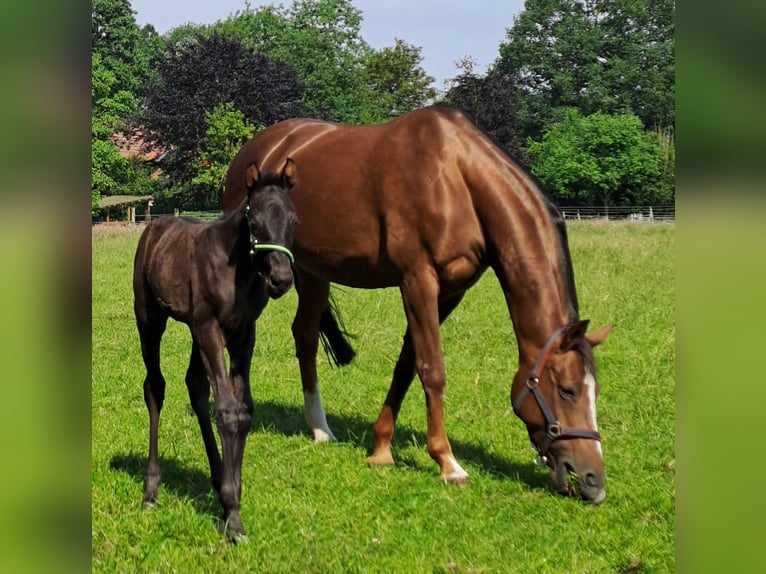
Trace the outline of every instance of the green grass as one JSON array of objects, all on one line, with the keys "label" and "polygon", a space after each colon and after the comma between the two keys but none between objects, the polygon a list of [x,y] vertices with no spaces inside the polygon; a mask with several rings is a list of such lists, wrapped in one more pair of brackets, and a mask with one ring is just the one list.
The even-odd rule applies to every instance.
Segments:
[{"label": "green grass", "polygon": [[405,326],[398,290],[336,290],[336,296],[358,352],[356,362],[340,370],[330,368],[325,356],[319,355],[320,383],[329,421],[339,442],[313,446],[303,419],[301,386],[290,330],[297,299],[294,290],[268,306],[257,325],[258,334],[252,372],[255,414],[244,458],[242,514],[249,543],[232,547],[215,528],[220,508],[209,482],[203,446],[183,382],[190,344],[187,326],[171,321],[163,342],[163,368],[168,384],[160,431],[160,460],[163,477],[158,504],[151,510],[141,509],[142,471],[148,445],[148,418],[142,395],[143,368],[132,310],[131,272],[138,233],[93,233],[92,420],[92,555],[94,572],[451,572],[674,572],[675,447],[674,364],[675,360],[673,226],[667,224],[571,223],[570,240],[582,317],[591,319],[593,329],[613,322],[616,328],[596,353],[600,384],[599,423],[605,456],[607,500],[597,508],[547,491],[547,471],[535,465],[523,424],[512,412],[507,394],[518,361],[512,327],[497,280],[490,271],[469,293],[441,330],[448,378],[445,402],[446,427],[456,454],[473,481],[464,488],[442,484],[425,447],[425,410],[422,390],[415,383],[403,404],[394,441],[395,467],[371,470],[364,462],[372,444],[371,427],[385,396]]}]

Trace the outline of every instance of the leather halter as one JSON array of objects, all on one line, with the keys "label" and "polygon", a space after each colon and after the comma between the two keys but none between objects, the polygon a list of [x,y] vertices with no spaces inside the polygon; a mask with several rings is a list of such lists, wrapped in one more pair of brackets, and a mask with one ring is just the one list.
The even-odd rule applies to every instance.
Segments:
[{"label": "leather halter", "polygon": [[545,438],[539,447],[532,442],[533,446],[544,461],[546,460],[546,455],[552,443],[557,440],[569,438],[578,438],[596,440],[601,441],[601,436],[597,431],[562,426],[552,412],[539,389],[540,377],[556,340],[569,326],[564,326],[556,331],[547,341],[523,389],[512,403],[513,410],[519,417],[520,407],[530,392],[534,397],[545,419],[546,431]]}]

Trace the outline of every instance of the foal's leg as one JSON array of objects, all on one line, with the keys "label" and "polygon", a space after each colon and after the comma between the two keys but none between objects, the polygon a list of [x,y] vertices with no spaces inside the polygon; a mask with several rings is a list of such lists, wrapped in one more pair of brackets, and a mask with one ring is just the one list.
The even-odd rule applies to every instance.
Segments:
[{"label": "foal's leg", "polygon": [[160,349],[161,339],[166,327],[167,317],[160,310],[141,308],[136,308],[137,325],[141,342],[141,350],[147,373],[144,382],[144,398],[149,414],[149,448],[148,459],[144,475],[144,492],[142,501],[144,505],[150,505],[156,502],[160,477],[160,471],[158,459],[158,431],[160,414],[164,401],[166,383],[160,369]]},{"label": "foal's leg", "polygon": [[313,432],[315,443],[336,440],[328,425],[318,386],[316,359],[318,347],[320,319],[328,304],[330,283],[307,273],[301,273],[296,285],[299,295],[298,309],[292,325],[292,329],[300,370],[304,399],[304,407],[306,422]]},{"label": "foal's leg", "polygon": [[249,375],[255,341],[255,322],[240,336],[235,338],[229,343],[230,369],[230,384],[235,396],[241,407],[243,406],[246,419],[246,425],[241,442],[237,444],[237,450],[233,453],[235,457],[232,462],[234,482],[237,487],[237,500],[241,502],[241,471],[243,460],[243,456],[247,435],[251,427],[253,408],[253,403],[250,386]]},{"label": "foal's leg", "polygon": [[240,496],[241,486],[239,482],[240,470],[246,435],[250,427],[251,416],[249,410],[239,398],[230,384],[225,361],[225,338],[217,323],[212,320],[202,325],[198,325],[194,330],[194,337],[199,346],[201,357],[213,389],[215,400],[215,418],[221,442],[222,456],[221,482],[219,492],[219,498],[224,510],[224,527],[226,534],[235,539],[245,534],[240,515]]},{"label": "foal's leg", "polygon": [[[375,441],[373,453],[368,459],[368,464],[393,464],[394,460],[391,451],[391,445],[397,417],[402,403],[415,375],[415,354],[409,327],[404,336],[403,343],[399,358],[396,364],[391,385],[380,413],[373,427]],[[439,301],[439,322],[442,323],[456,307],[462,299],[465,292],[461,292]]]},{"label": "foal's leg", "polygon": [[220,491],[222,462],[218,447],[212,427],[209,408],[210,386],[198,345],[195,341],[192,347],[190,362],[186,375],[186,383],[189,394],[191,406],[197,417],[210,467],[211,481],[216,491]]},{"label": "foal's leg", "polygon": [[442,480],[454,483],[463,483],[468,481],[468,474],[458,463],[454,456],[444,428],[443,405],[443,395],[446,379],[439,334],[440,327],[438,298],[439,286],[435,271],[431,268],[423,268],[405,277],[401,287],[402,296],[415,355],[415,368],[420,378],[425,392],[427,412],[427,443],[429,454],[440,466]]}]

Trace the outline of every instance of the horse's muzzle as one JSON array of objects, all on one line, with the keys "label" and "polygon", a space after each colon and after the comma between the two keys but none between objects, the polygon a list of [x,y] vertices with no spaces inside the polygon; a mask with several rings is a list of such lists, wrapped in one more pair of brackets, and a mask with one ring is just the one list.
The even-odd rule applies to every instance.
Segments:
[{"label": "horse's muzzle", "polygon": [[272,268],[267,277],[268,293],[272,299],[277,299],[288,292],[292,285],[294,280],[292,271],[289,265],[285,266],[280,266],[276,268]]},{"label": "horse's muzzle", "polygon": [[598,505],[606,498],[603,471],[590,468],[586,465],[575,466],[566,456],[551,465],[550,485],[553,490],[560,494],[572,496],[578,496],[584,501]]}]

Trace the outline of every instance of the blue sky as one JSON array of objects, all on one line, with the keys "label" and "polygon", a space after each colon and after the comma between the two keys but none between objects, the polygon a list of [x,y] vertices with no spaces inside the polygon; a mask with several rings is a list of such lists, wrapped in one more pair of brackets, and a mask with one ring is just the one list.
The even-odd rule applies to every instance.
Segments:
[{"label": "blue sky", "polygon": [[[400,38],[413,45],[421,47],[422,66],[427,73],[436,78],[434,87],[439,90],[444,89],[444,80],[459,75],[454,63],[466,56],[471,56],[477,63],[475,71],[482,74],[497,58],[499,45],[506,35],[506,29],[512,27],[514,16],[523,10],[524,0],[463,0],[459,2],[448,0],[353,0],[353,5],[361,10],[363,17],[360,36],[375,49],[394,45],[395,38]],[[224,19],[230,14],[244,9],[246,0],[131,0],[132,9],[137,12],[136,19],[139,25],[152,24],[160,34],[185,23],[208,24]],[[261,2],[254,0],[250,2],[252,8],[272,4],[291,4],[290,0],[283,2]]]}]

